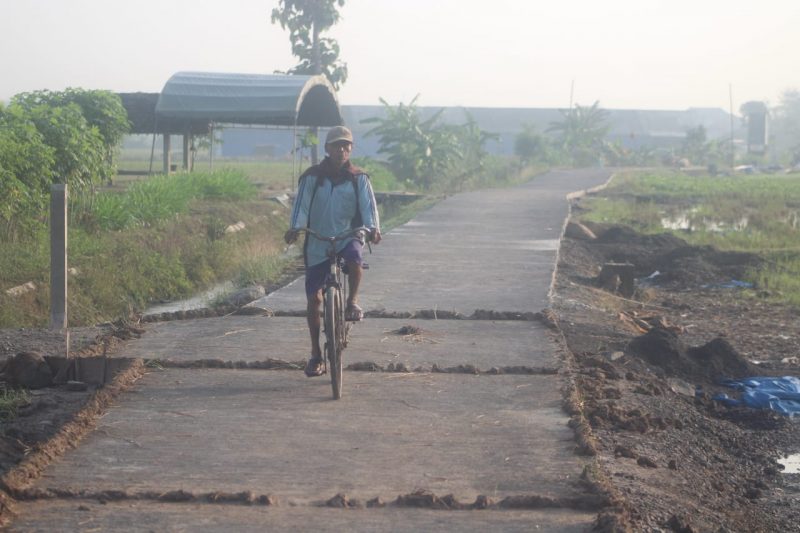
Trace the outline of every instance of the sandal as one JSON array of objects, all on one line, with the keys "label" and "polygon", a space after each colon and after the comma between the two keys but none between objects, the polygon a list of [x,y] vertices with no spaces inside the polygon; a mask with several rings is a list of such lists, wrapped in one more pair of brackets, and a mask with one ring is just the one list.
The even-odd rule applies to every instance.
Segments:
[{"label": "sandal", "polygon": [[317,356],[312,356],[308,361],[305,367],[304,372],[307,377],[315,377],[319,376],[323,374],[323,362],[321,357]]},{"label": "sandal", "polygon": [[361,321],[363,318],[363,310],[356,304],[351,304],[346,307],[345,313],[345,321]]}]

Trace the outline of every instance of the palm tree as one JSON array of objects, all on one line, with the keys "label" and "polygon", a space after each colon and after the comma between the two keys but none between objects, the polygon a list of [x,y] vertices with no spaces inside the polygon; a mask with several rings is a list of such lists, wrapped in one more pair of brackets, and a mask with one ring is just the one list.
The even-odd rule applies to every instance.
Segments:
[{"label": "palm tree", "polygon": [[599,100],[587,108],[576,104],[574,108],[560,111],[564,119],[559,122],[552,122],[546,131],[556,133],[563,150],[578,164],[587,164],[596,160],[600,155],[604,139],[608,131],[607,112],[599,107]]}]

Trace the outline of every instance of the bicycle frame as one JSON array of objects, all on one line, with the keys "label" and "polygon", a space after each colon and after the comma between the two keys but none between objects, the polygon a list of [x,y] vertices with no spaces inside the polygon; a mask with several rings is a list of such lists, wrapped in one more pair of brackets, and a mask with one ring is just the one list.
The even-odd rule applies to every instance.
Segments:
[{"label": "bicycle frame", "polygon": [[323,357],[323,362],[326,374],[328,370],[329,360],[332,368],[330,372],[334,399],[339,399],[341,395],[342,379],[342,351],[347,345],[347,337],[352,323],[345,320],[344,310],[348,289],[347,276],[344,271],[344,260],[336,255],[336,243],[369,230],[364,227],[358,227],[333,237],[322,236],[309,228],[301,229],[314,237],[328,243],[327,255],[330,263],[330,270],[326,276],[323,288],[323,317],[324,331],[326,336],[325,351],[327,357]]}]

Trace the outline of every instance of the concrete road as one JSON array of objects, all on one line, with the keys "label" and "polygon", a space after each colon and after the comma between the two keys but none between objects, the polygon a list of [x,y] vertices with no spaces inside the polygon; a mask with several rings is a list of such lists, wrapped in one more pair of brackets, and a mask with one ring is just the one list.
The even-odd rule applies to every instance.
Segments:
[{"label": "concrete road", "polygon": [[[560,345],[541,323],[521,320],[368,319],[354,327],[345,361],[378,371],[346,371],[343,400],[333,402],[328,377],[307,379],[299,369],[308,352],[304,318],[234,316],[152,324],[144,337],[130,343],[121,355],[162,360],[98,422],[97,427],[80,446],[52,464],[31,486],[58,496],[21,503],[11,531],[250,531],[254,530],[473,531],[583,531],[593,523],[593,508],[577,481],[583,467],[561,406]],[[389,234],[372,256],[362,299],[367,309],[390,313],[448,309],[468,316],[477,309],[533,313],[547,306],[557,244],[567,211],[566,193],[599,185],[609,179],[608,171],[553,172],[519,188],[455,195]],[[282,313],[303,309],[302,279],[254,304]],[[178,368],[204,360],[241,368]],[[261,370],[264,361],[297,362],[280,370]]]},{"label": "concrete road", "polygon": [[[388,234],[383,242],[373,248],[375,254],[365,257],[371,268],[364,276],[362,306],[367,311],[414,312],[420,310],[455,311],[469,316],[477,309],[511,312],[536,312],[548,306],[548,295],[559,241],[568,210],[567,193],[591,188],[606,182],[610,175],[607,170],[554,171],[537,178],[528,184],[517,188],[472,192],[452,196]],[[302,278],[283,290],[270,294],[252,304],[265,309],[303,311],[305,307]]]}]

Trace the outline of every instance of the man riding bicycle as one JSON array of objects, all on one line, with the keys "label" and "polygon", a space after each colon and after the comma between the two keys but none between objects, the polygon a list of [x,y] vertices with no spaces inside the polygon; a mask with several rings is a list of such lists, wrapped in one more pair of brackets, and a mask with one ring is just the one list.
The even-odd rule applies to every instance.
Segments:
[{"label": "man riding bicycle", "polygon": [[[328,131],[325,144],[326,157],[320,164],[310,167],[301,175],[290,221],[290,228],[285,235],[285,241],[290,244],[297,239],[299,229],[307,227],[322,235],[335,236],[355,227],[364,226],[370,229],[369,239],[377,245],[381,240],[378,211],[373,191],[367,174],[349,161],[354,141],[350,130],[343,126],[337,126]],[[307,302],[307,319],[311,341],[311,356],[305,368],[306,376],[313,377],[323,374],[322,355],[319,338],[320,332],[320,308],[322,301],[322,289],[330,266],[325,242],[306,235],[303,248]],[[358,305],[358,290],[362,274],[362,254],[363,242],[357,238],[350,238],[337,243],[336,254],[345,260],[348,277],[349,291],[345,314],[346,320],[357,321],[362,319],[363,311]]]}]

